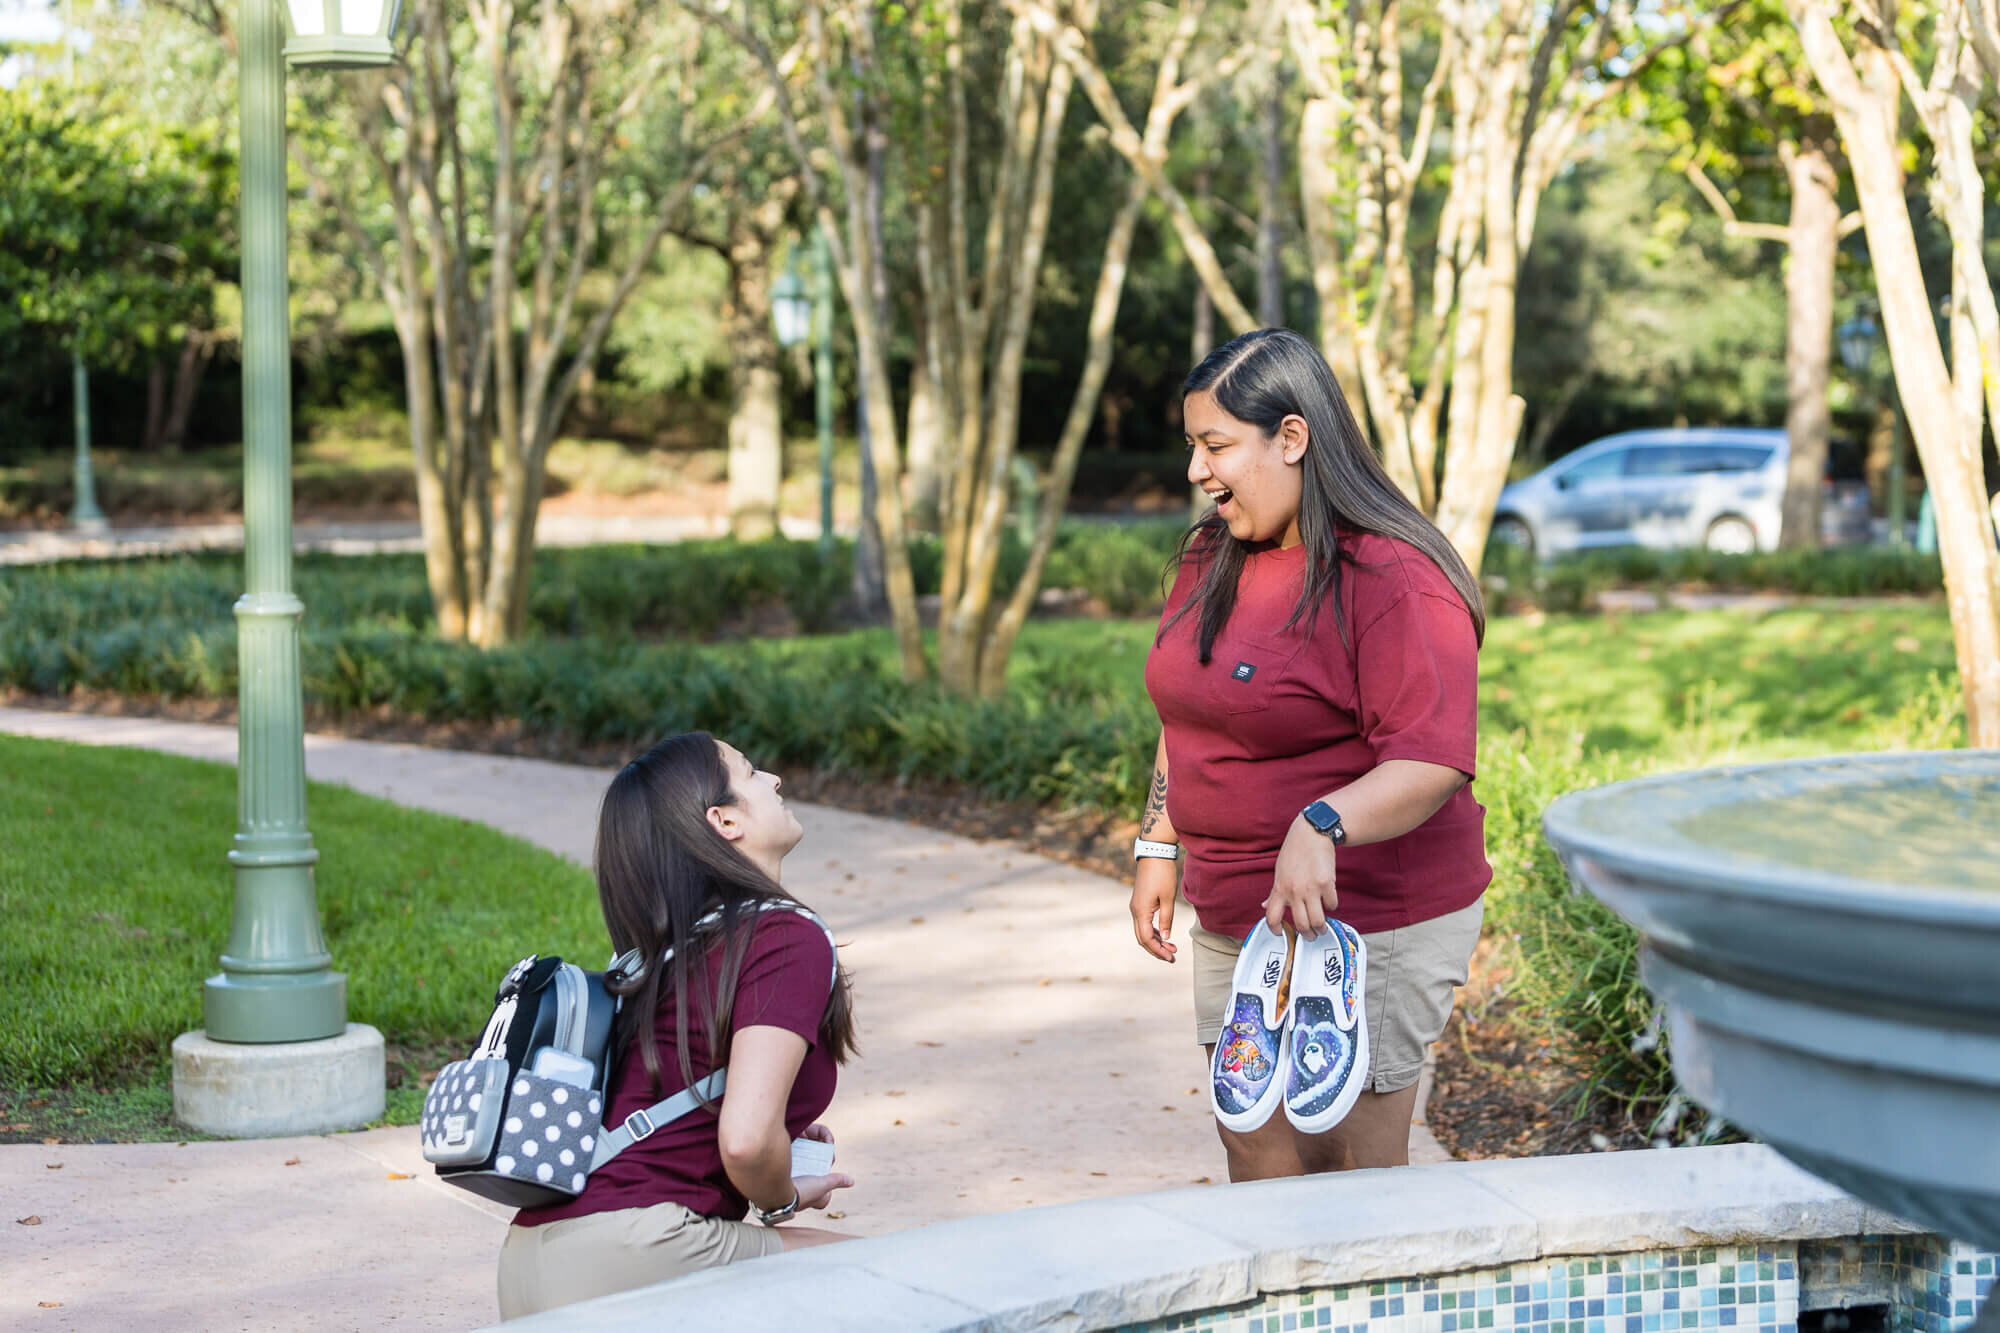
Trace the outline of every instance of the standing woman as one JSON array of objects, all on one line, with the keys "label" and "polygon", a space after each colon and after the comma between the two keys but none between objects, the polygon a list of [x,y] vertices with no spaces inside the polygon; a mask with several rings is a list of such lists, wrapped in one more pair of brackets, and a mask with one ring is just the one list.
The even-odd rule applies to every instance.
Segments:
[{"label": "standing woman", "polygon": [[582,1193],[567,1202],[518,1212],[501,1251],[498,1280],[500,1316],[509,1319],[726,1263],[846,1239],[835,1233],[777,1224],[826,1205],[834,1190],[854,1183],[842,1173],[793,1178],[790,1147],[795,1137],[834,1141],[817,1119],[832,1100],[838,1064],[854,1051],[848,984],[826,928],[781,887],[782,861],[802,838],[801,825],[779,796],[780,781],[725,743],[698,731],[663,740],[615,775],[600,810],[595,859],[601,905],[615,953],[636,948],[643,964],[612,989],[622,997],[612,1043],[620,1055],[603,1120],[609,1127],[727,1067],[722,1098],[660,1127],[590,1174]]},{"label": "standing woman", "polygon": [[[1139,844],[1131,911],[1139,946],[1171,964],[1177,852],[1187,858],[1181,888],[1199,921],[1190,932],[1197,1041],[1209,1049],[1219,1127],[1233,1181],[1404,1163],[1424,1054],[1442,1032],[1480,931],[1489,868],[1483,845],[1483,808],[1473,799],[1477,661],[1485,620],[1476,580],[1445,538],[1397,489],[1363,439],[1328,365],[1310,342],[1286,329],[1259,329],[1218,348],[1189,375],[1182,392],[1190,478],[1217,502],[1184,538],[1145,679],[1163,727]],[[1345,1025],[1362,1058],[1340,1109],[1311,1105],[1300,1088],[1324,1076],[1328,1053],[1304,996],[1317,985],[1336,1005],[1341,981],[1349,984]]]}]

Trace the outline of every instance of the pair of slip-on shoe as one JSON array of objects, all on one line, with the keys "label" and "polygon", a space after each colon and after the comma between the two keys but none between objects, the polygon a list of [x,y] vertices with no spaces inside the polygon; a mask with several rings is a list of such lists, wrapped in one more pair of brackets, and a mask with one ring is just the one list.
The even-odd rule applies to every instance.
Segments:
[{"label": "pair of slip-on shoe", "polygon": [[1367,951],[1359,935],[1344,923],[1332,920],[1316,939],[1301,934],[1290,940],[1261,921],[1247,935],[1235,969],[1224,1027],[1215,1047],[1211,1067],[1211,1100],[1218,1121],[1233,1132],[1251,1132],[1267,1122],[1282,1100],[1288,1120],[1303,1133],[1323,1133],[1335,1126],[1352,1108],[1365,1082],[1368,1066],[1367,1026],[1362,1011]]}]

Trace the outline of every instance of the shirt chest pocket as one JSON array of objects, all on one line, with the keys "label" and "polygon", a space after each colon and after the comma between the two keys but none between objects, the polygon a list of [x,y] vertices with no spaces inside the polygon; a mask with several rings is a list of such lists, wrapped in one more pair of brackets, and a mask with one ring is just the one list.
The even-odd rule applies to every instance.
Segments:
[{"label": "shirt chest pocket", "polygon": [[1209,670],[1214,672],[1214,696],[1222,711],[1233,714],[1258,712],[1268,707],[1280,682],[1288,676],[1292,663],[1304,646],[1297,640],[1286,636],[1264,635],[1246,635],[1236,638],[1228,645],[1217,643]]}]

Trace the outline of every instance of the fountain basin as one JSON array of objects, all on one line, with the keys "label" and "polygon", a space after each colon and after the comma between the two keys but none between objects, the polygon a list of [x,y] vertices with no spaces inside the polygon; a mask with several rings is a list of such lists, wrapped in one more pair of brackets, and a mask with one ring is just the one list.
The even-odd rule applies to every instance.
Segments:
[{"label": "fountain basin", "polygon": [[1960,751],[1800,760],[1646,778],[1564,796],[1546,810],[1543,829],[1573,878],[1642,933],[1642,976],[1667,1007],[1675,1071],[1691,1095],[1812,1171],[1871,1202],[1965,1240],[2000,1247],[2000,751]]}]

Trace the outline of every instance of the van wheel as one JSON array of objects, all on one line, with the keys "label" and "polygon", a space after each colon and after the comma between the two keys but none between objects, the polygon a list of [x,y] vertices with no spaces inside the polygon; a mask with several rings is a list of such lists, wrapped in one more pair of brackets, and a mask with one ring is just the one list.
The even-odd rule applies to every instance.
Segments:
[{"label": "van wheel", "polygon": [[1496,518],[1491,526],[1490,535],[1491,540],[1507,546],[1518,548],[1530,556],[1534,554],[1535,544],[1533,534],[1526,522],[1513,515],[1503,515]]},{"label": "van wheel", "polygon": [[1755,530],[1747,520],[1739,516],[1726,515],[1713,520],[1707,531],[1705,543],[1707,549],[1715,553],[1738,555],[1755,553],[1759,548]]}]

